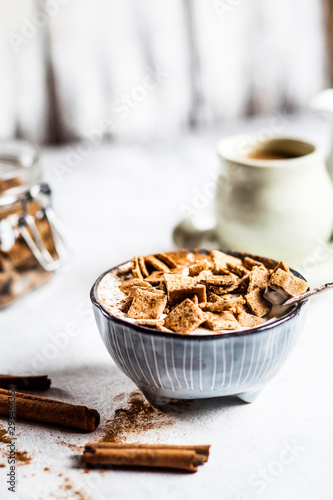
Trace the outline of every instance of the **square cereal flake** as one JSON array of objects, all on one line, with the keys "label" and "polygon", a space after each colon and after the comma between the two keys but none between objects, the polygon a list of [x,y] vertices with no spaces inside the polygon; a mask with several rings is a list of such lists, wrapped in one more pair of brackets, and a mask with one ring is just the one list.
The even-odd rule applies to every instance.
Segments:
[{"label": "square cereal flake", "polygon": [[162,315],[165,308],[167,301],[167,297],[163,294],[156,293],[153,291],[148,291],[140,289],[134,294],[132,302],[127,313],[127,317],[137,319],[158,319]]},{"label": "square cereal flake", "polygon": [[269,286],[275,290],[282,290],[286,292],[290,297],[298,296],[306,291],[308,287],[308,283],[292,274],[285,271],[279,268],[272,274],[269,282]]},{"label": "square cereal flake", "polygon": [[188,298],[187,298],[173,309],[170,313],[165,319],[164,326],[169,329],[182,334],[188,334],[192,332],[206,320],[206,314],[202,312],[200,308],[196,305]]},{"label": "square cereal flake", "polygon": [[204,285],[197,284],[196,280],[190,277],[186,277],[174,274],[164,274],[164,280],[170,305],[173,305],[183,301],[187,298],[191,298],[193,295],[197,295],[199,303],[202,302],[206,302],[206,289]]}]

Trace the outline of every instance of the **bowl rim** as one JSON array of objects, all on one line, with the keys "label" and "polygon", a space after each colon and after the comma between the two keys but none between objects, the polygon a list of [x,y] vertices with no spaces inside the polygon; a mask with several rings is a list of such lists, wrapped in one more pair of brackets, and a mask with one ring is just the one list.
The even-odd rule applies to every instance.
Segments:
[{"label": "bowl rim", "polygon": [[[124,326],[130,327],[142,333],[161,336],[169,338],[173,337],[191,340],[197,340],[225,338],[231,338],[264,332],[282,324],[299,315],[303,307],[305,307],[309,299],[297,304],[290,312],[280,318],[268,323],[264,323],[258,326],[249,328],[239,331],[230,331],[230,333],[225,333],[186,335],[176,332],[169,333],[130,322],[109,313],[98,300],[97,291],[98,286],[102,279],[109,273],[115,270],[121,266],[129,262],[129,259],[123,263],[117,265],[102,273],[95,281],[90,291],[90,299],[93,305],[97,307],[102,314],[109,320]],[[236,257],[241,255],[245,257],[247,256],[257,260],[262,260],[277,264],[278,262],[274,260],[253,254],[244,252],[239,252],[232,250],[219,249],[220,251]],[[307,281],[298,271],[290,268],[290,270],[295,276]],[[188,252],[195,251],[202,253],[207,251],[207,249],[187,249]],[[176,251],[182,249],[176,249]]]}]

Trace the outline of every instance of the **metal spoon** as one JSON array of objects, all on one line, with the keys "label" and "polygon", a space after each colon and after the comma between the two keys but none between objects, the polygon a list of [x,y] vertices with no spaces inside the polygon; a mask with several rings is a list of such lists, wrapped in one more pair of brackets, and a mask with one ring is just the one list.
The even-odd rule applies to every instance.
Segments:
[{"label": "metal spoon", "polygon": [[278,317],[283,315],[288,312],[291,307],[296,304],[302,302],[306,300],[313,295],[321,293],[333,287],[333,283],[327,283],[304,293],[298,296],[290,298],[284,291],[280,290],[275,290],[271,287],[267,287],[263,295],[265,299],[272,303],[272,307],[270,312],[268,315],[269,318]]}]

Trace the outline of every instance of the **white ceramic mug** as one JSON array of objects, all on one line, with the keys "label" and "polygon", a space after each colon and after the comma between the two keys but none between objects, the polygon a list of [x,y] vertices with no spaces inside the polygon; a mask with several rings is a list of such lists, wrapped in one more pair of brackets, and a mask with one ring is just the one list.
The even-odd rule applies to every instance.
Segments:
[{"label": "white ceramic mug", "polygon": [[[284,259],[290,262],[300,262],[300,259],[313,254],[320,243],[329,241],[333,228],[333,191],[331,181],[326,169],[323,151],[317,146],[301,139],[286,137],[275,137],[259,142],[255,136],[244,135],[222,139],[217,146],[217,151],[222,163],[222,169],[218,182],[215,202],[216,234],[222,247],[265,255],[278,259]],[[251,152],[255,155],[259,152],[261,157],[275,155],[281,159],[261,159],[248,157]]]}]

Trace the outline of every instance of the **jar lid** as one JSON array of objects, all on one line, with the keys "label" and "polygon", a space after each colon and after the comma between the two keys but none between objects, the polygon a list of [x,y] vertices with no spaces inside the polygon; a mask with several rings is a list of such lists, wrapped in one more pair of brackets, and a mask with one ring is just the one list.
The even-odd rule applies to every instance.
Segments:
[{"label": "jar lid", "polygon": [[39,151],[37,147],[26,141],[13,141],[9,142],[0,142],[0,207],[18,201],[23,193],[30,189],[34,185],[40,183],[42,178],[42,174],[39,159]]}]

